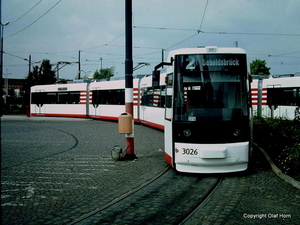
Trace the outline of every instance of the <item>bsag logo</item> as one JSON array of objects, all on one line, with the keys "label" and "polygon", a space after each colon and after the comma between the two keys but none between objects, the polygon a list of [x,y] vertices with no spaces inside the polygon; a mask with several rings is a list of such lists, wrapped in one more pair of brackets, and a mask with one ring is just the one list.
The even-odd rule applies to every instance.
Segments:
[{"label": "bsag logo", "polygon": [[214,60],[210,59],[207,60],[205,59],[202,60],[202,65],[205,66],[239,66],[239,60],[237,59],[212,59]]}]

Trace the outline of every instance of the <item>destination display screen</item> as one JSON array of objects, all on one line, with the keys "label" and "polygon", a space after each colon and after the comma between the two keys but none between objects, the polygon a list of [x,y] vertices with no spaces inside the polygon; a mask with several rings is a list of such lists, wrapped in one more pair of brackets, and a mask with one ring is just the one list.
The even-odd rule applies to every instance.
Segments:
[{"label": "destination display screen", "polygon": [[246,58],[246,54],[191,54],[189,55],[183,55],[177,56],[177,68],[178,72],[185,73],[193,72],[198,71],[232,71],[241,70],[243,67],[246,72],[247,65]]},{"label": "destination display screen", "polygon": [[175,59],[174,93],[175,99],[174,104],[175,121],[226,121],[239,120],[247,116],[248,112],[247,72],[246,59],[246,54],[192,54],[188,55],[177,55]]}]

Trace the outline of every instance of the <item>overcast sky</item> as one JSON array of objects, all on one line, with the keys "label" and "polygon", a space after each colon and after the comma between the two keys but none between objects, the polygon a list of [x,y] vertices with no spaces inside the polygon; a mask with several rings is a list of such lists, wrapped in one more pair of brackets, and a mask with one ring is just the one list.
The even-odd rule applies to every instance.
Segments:
[{"label": "overcast sky", "polygon": [[[265,59],[273,74],[279,74],[300,72],[300,0],[172,0],[132,0],[133,8],[133,56],[134,66],[143,61],[151,64],[135,71],[133,75],[151,73],[154,66],[161,62],[162,54],[164,48],[165,61],[169,51],[180,48],[206,46],[232,47],[237,40],[239,46],[248,52],[248,63],[255,59]],[[72,79],[76,77],[78,69],[78,52],[81,51],[81,76],[89,75],[99,68],[102,60],[102,68],[115,67],[115,76],[124,76],[125,46],[125,0],[2,0],[2,23],[11,22],[4,29],[4,63],[3,72],[5,78],[25,78],[28,74],[28,60],[30,54],[34,65],[40,66],[40,60],[49,59],[54,68],[57,62],[62,61],[71,63],[62,68],[58,73],[61,78]]]}]

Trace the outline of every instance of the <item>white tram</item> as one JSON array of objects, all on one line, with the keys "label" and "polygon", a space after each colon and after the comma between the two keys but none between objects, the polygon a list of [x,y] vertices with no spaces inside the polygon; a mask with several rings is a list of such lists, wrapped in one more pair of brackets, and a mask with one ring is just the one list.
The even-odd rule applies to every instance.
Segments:
[{"label": "white tram", "polygon": [[166,82],[167,80],[165,119],[165,159],[170,164],[178,171],[182,172],[199,173],[222,173],[243,171],[248,168],[249,157],[251,150],[251,119],[250,88],[245,51],[239,48],[228,48],[206,47],[205,48],[181,49],[170,52],[169,57],[170,65],[167,69]]},{"label": "white tram", "polygon": [[[247,170],[251,145],[251,121],[249,80],[247,75],[246,56],[245,52],[239,48],[228,48],[207,47],[203,48],[181,49],[171,52],[168,58],[170,61],[157,66],[153,75],[133,79],[134,121],[142,123],[165,131],[165,160],[177,170],[183,172],[206,173],[221,173]],[[98,119],[117,120],[119,116],[125,109],[125,80],[109,81],[73,84],[45,85],[31,87],[31,116],[39,116],[87,117]],[[167,65],[167,73],[159,74],[157,70],[162,65]]]},{"label": "white tram", "polygon": [[300,103],[300,73],[295,74],[272,76],[267,77],[265,76],[252,76],[255,78],[252,83],[251,87],[252,97],[252,102],[254,113],[264,117],[272,117],[270,118],[278,117],[285,118],[291,120],[295,119],[300,121],[300,109],[299,111]]},{"label": "white tram", "polygon": [[76,117],[87,117],[87,107],[86,107],[90,97],[88,88],[85,83],[78,83],[76,84],[69,84],[47,85],[40,85],[31,87],[31,102],[30,111],[32,116],[53,116]]},{"label": "white tram", "polygon": [[[106,81],[87,83],[66,84],[44,85],[39,85],[31,87],[31,101],[30,108],[31,116],[44,116],[67,117],[84,117],[96,119],[111,120],[117,120],[121,113],[123,113],[125,109],[125,84],[124,80],[117,80],[115,81]],[[164,123],[165,89],[164,76],[160,76],[160,86],[153,88],[152,85],[152,76],[144,76],[146,77],[133,79],[134,88],[133,89],[134,121],[163,130],[164,128]]]}]

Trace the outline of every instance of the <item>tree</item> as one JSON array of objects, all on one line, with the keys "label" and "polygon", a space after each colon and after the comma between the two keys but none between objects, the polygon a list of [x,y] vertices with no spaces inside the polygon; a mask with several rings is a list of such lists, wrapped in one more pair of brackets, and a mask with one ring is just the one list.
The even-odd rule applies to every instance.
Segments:
[{"label": "tree", "polygon": [[101,71],[96,70],[94,74],[93,73],[93,78],[96,79],[109,79],[109,78],[114,76],[114,67],[110,67],[112,68],[104,68],[99,70]]},{"label": "tree", "polygon": [[25,86],[30,88],[30,87],[35,85],[52,84],[56,83],[56,79],[55,72],[51,69],[52,67],[49,60],[45,59],[42,62],[40,67],[36,66],[33,67],[33,71],[29,73],[27,77],[25,79]]},{"label": "tree", "polygon": [[42,62],[40,67],[36,66],[33,67],[33,71],[31,71],[25,79],[24,87],[25,95],[25,102],[27,106],[29,104],[30,94],[30,87],[37,85],[52,84],[56,83],[56,78],[55,73],[52,69],[52,67],[50,63],[50,60],[46,59],[45,58]]},{"label": "tree", "polygon": [[266,66],[266,61],[264,60],[257,59],[253,60],[250,64],[250,73],[253,75],[270,75],[269,69],[270,70],[271,68]]},{"label": "tree", "polygon": [[55,73],[52,69],[52,67],[50,63],[50,60],[44,59],[41,64],[39,72],[39,84],[54,84],[56,81],[56,77]]},{"label": "tree", "polygon": [[25,87],[31,88],[30,87],[38,84],[39,76],[39,70],[38,66],[34,66],[33,69],[33,71],[29,73],[27,77],[25,79]]}]

